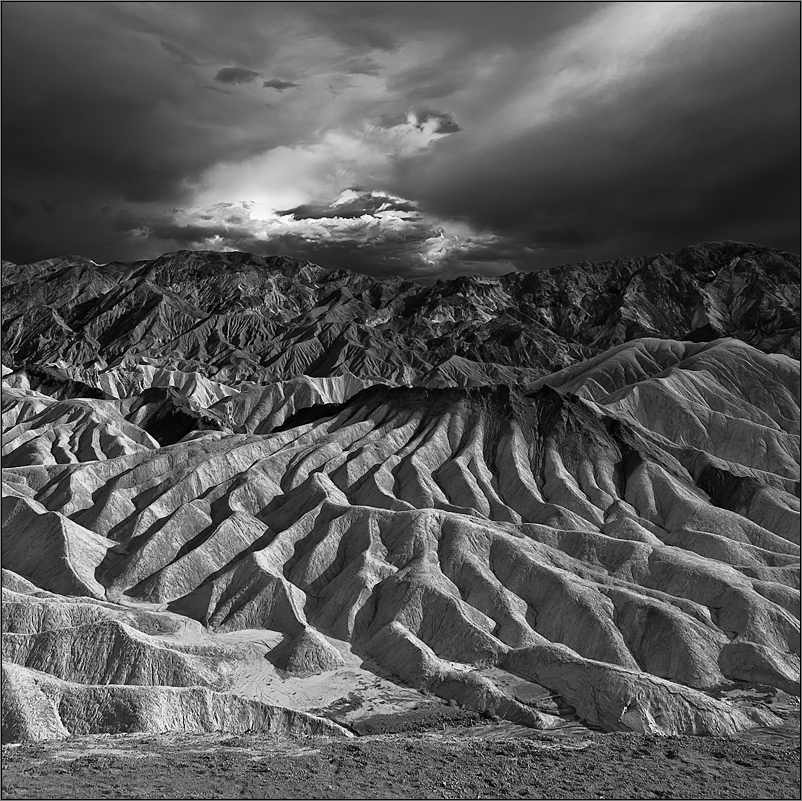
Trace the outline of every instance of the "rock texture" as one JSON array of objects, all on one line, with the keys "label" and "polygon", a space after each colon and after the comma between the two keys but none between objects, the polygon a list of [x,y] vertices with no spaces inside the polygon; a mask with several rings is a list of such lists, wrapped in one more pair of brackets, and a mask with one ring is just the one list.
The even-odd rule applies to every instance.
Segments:
[{"label": "rock texture", "polygon": [[561,725],[558,716],[511,693],[499,674],[538,684],[592,727],[662,734],[726,734],[772,721],[770,713],[721,700],[721,691],[749,682],[799,694],[799,259],[758,246],[727,242],[702,244],[673,254],[557,268],[540,274],[461,278],[428,286],[325,270],[305,262],[235,253],[178,252],[147,263],[98,265],[77,257],[3,268],[3,581],[4,737],[31,738],[114,730],[315,730],[326,721],[275,707],[286,682],[333,682],[357,667],[477,710],[541,729]]},{"label": "rock texture", "polygon": [[352,736],[349,732],[327,720],[303,713],[197,687],[96,686],[61,681],[45,674],[10,663],[3,666],[2,739],[6,742],[42,739],[58,739],[74,734],[138,732],[160,733],[169,731],[241,733],[254,730],[285,734],[323,734],[333,736]]},{"label": "rock texture", "polygon": [[506,382],[554,371],[641,336],[701,341],[732,335],[763,351],[799,357],[799,258],[759,246],[731,243],[704,243],[674,253],[590,264],[583,263],[532,274],[514,273],[496,278],[467,276],[425,287],[402,279],[377,280],[360,274],[326,270],[304,261],[236,253],[178,251],[149,262],[97,264],[77,256],[26,265],[3,264],[3,363],[10,366],[62,363],[69,376],[99,387],[127,386],[126,369],[99,380],[93,372],[110,366],[142,371],[137,362],[187,373],[187,383],[215,393],[200,377],[216,382],[289,380],[301,375],[328,377],[345,373],[401,383],[426,378],[460,384]]}]

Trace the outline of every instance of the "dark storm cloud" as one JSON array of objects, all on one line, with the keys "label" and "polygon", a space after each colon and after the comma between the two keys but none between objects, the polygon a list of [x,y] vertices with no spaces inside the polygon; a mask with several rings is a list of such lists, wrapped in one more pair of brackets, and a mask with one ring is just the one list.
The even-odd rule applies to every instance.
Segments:
[{"label": "dark storm cloud", "polygon": [[[294,132],[264,126],[266,111],[263,104],[230,106],[226,89],[208,84],[214,73],[199,65],[248,59],[253,35],[247,21],[229,37],[231,12],[207,6],[143,4],[19,3],[3,7],[2,88],[3,194],[13,208],[42,196],[68,200],[54,219],[46,219],[35,210],[22,219],[4,213],[4,256],[21,262],[67,252],[87,252],[105,260],[130,252],[131,243],[122,242],[99,210],[104,206],[118,207],[125,202],[170,204],[184,198],[207,169],[225,160],[237,162],[279,144],[291,143]],[[192,32],[203,29],[205,38],[180,38],[184,30]]]},{"label": "dark storm cloud", "polygon": [[219,70],[213,80],[226,84],[233,84],[250,83],[261,77],[260,73],[254,70],[237,67],[226,67]]},{"label": "dark storm cloud", "polygon": [[271,79],[263,81],[263,88],[271,88],[276,90],[282,92],[288,89],[301,86],[300,84],[290,81],[275,79]]},{"label": "dark storm cloud", "polygon": [[[665,250],[708,238],[746,239],[797,251],[799,247],[799,8],[798,4],[410,3],[9,3],[3,6],[3,193],[4,257],[24,261],[73,251],[101,260],[155,255],[176,241],[210,247],[298,247],[345,265],[350,246],[360,264],[420,274],[424,249],[438,249],[434,219],[469,223],[468,229],[497,235],[460,249],[457,236],[439,256],[441,269],[455,269],[458,257],[473,270],[498,270],[503,261],[527,269],[560,262]],[[256,202],[268,219],[275,206],[292,207],[291,225],[318,225],[323,233],[275,232],[270,245],[254,233],[257,216],[240,224],[203,210],[223,200]],[[361,217],[376,218],[382,205],[373,194],[332,205],[331,200],[350,185],[407,198],[389,212],[414,216],[414,208],[429,220],[389,229],[371,244],[372,229],[346,234]],[[274,97],[234,87],[263,79],[264,88],[280,92],[303,83],[303,90]],[[345,222],[337,234],[325,228],[338,218]],[[124,225],[116,215],[124,207],[131,211]]]},{"label": "dark storm cloud", "polygon": [[448,42],[441,50],[448,51],[451,60],[460,60],[478,49],[493,47],[499,43],[530,49],[549,37],[595,13],[608,4],[601,2],[533,2],[501,1],[460,3],[432,0],[425,2],[357,2],[297,3],[310,21],[317,22],[319,29],[343,42],[355,47],[370,47],[389,50],[399,46],[405,39],[429,36]]},{"label": "dark storm cloud", "polygon": [[473,79],[472,60],[486,52],[494,52],[499,46],[528,53],[550,37],[597,12],[608,4],[597,2],[473,2],[469,3],[429,2],[356,3],[313,3],[313,15],[322,17],[328,25],[337,26],[336,16],[359,15],[365,26],[387,26],[400,31],[414,31],[414,35],[436,36],[444,42],[438,54],[388,75],[387,93],[400,95],[415,103],[447,98],[461,90],[469,88]]},{"label": "dark storm cloud", "polygon": [[532,95],[533,123],[511,136],[505,129],[506,120],[499,113],[497,130],[482,138],[459,138],[439,142],[434,152],[408,159],[391,190],[420,200],[423,208],[444,216],[465,216],[475,224],[507,234],[544,251],[542,264],[673,249],[698,240],[722,238],[760,242],[799,252],[799,6],[788,4],[762,4],[759,14],[738,27],[727,19],[717,32],[672,45],[672,60],[609,93],[603,89],[587,100],[579,99],[569,113],[544,113],[542,121],[533,122],[538,97]]},{"label": "dark storm cloud", "polygon": [[[109,222],[123,205],[140,203],[143,215],[178,203],[191,204],[194,188],[218,164],[237,164],[277,146],[291,147],[325,125],[346,126],[351,112],[355,123],[381,115],[355,96],[362,84],[351,87],[346,76],[389,77],[383,58],[423,36],[453,38],[443,50],[461,64],[461,41],[475,50],[480,38],[501,43],[507,35],[493,20],[506,15],[479,3],[464,7],[455,17],[453,4],[291,3],[135,3],[8,3],[3,10],[3,136],[4,256],[21,262],[65,252],[83,252],[99,260],[142,255],[161,245],[134,238],[122,240]],[[318,95],[305,100],[309,105],[279,116],[241,93],[231,94],[214,76],[232,66],[241,77],[277,73],[301,76],[327,74],[340,95],[330,96],[333,112]],[[580,16],[577,4],[540,4],[540,31],[528,33],[528,45]],[[35,199],[46,196],[61,202],[49,216]],[[272,54],[286,44],[291,63],[271,62]],[[321,39],[336,43],[335,49],[316,50]],[[407,99],[398,93],[396,107],[408,106]],[[519,15],[524,3],[506,9]]]}]

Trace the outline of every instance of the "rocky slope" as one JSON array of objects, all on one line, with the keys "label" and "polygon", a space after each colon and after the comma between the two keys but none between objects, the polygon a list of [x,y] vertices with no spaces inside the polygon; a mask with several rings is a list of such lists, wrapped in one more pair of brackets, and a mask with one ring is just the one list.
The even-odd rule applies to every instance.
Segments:
[{"label": "rocky slope", "polygon": [[237,253],[176,253],[147,263],[98,265],[77,257],[3,268],[3,581],[4,737],[29,738],[118,730],[160,730],[336,730],[315,715],[367,677],[378,682],[377,703],[403,686],[531,727],[554,728],[568,715],[605,730],[726,734],[773,721],[770,711],[724,700],[721,693],[747,683],[799,695],[799,258],[737,243],[708,243],[671,254],[492,278],[462,278],[429,286],[324,270],[309,263]]},{"label": "rocky slope", "polygon": [[241,253],[179,251],[149,262],[97,264],[77,256],[26,265],[3,264],[3,363],[12,367],[63,361],[73,368],[130,365],[140,357],[222,382],[287,380],[303,374],[324,377],[350,372],[361,378],[383,378],[401,383],[428,379],[460,384],[526,381],[645,335],[701,342],[732,335],[763,351],[799,357],[799,257],[742,243],[708,243],[666,254],[590,264],[583,263],[532,274],[514,273],[497,278],[463,277],[425,287],[402,279],[377,280],[360,274],[326,270],[306,262]]}]

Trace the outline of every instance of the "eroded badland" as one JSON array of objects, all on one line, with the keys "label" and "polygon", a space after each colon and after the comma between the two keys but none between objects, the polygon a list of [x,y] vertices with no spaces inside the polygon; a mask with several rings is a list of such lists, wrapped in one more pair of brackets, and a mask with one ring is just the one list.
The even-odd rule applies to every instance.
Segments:
[{"label": "eroded badland", "polygon": [[[502,741],[514,750],[559,748],[581,762],[577,741],[636,757],[635,732],[658,753],[673,749],[691,766],[715,749],[754,762],[746,777],[777,768],[776,793],[794,792],[792,757],[770,766],[769,753],[793,754],[799,695],[800,407],[799,258],[740,243],[706,243],[671,254],[421,285],[241,253],[177,252],[149,262],[97,264],[79,257],[3,267],[3,742],[31,743],[7,752],[6,766],[70,736],[85,744],[98,734],[164,735],[165,748],[184,736],[266,738],[305,738],[346,755],[374,747],[378,781],[400,747],[449,726],[435,749],[471,749]],[[423,795],[571,797],[583,789],[512,781],[506,790],[477,782],[488,773],[466,757],[463,785],[417,787]],[[320,796],[338,797],[334,778],[310,784]],[[759,790],[731,768],[732,792]],[[383,797],[379,783],[353,796]],[[51,758],[36,775],[58,767]]]}]

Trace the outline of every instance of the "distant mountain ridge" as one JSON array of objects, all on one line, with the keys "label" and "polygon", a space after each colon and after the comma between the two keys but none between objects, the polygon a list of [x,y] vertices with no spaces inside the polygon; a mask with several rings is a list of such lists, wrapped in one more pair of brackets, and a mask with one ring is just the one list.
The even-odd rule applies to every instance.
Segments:
[{"label": "distant mountain ridge", "polygon": [[105,366],[144,357],[166,367],[196,371],[219,380],[285,380],[300,374],[325,377],[347,371],[362,378],[379,378],[405,383],[426,383],[427,379],[469,384],[479,382],[532,380],[641,336],[698,341],[734,336],[764,351],[799,356],[800,257],[756,245],[726,242],[701,244],[668,254],[558,267],[536,273],[512,273],[499,277],[463,276],[426,287],[400,278],[380,279],[340,270],[331,272],[305,261],[235,252],[179,251],[148,261],[96,265],[88,259],[69,257],[24,265],[3,264],[3,362],[12,367],[63,360],[71,364]]}]

